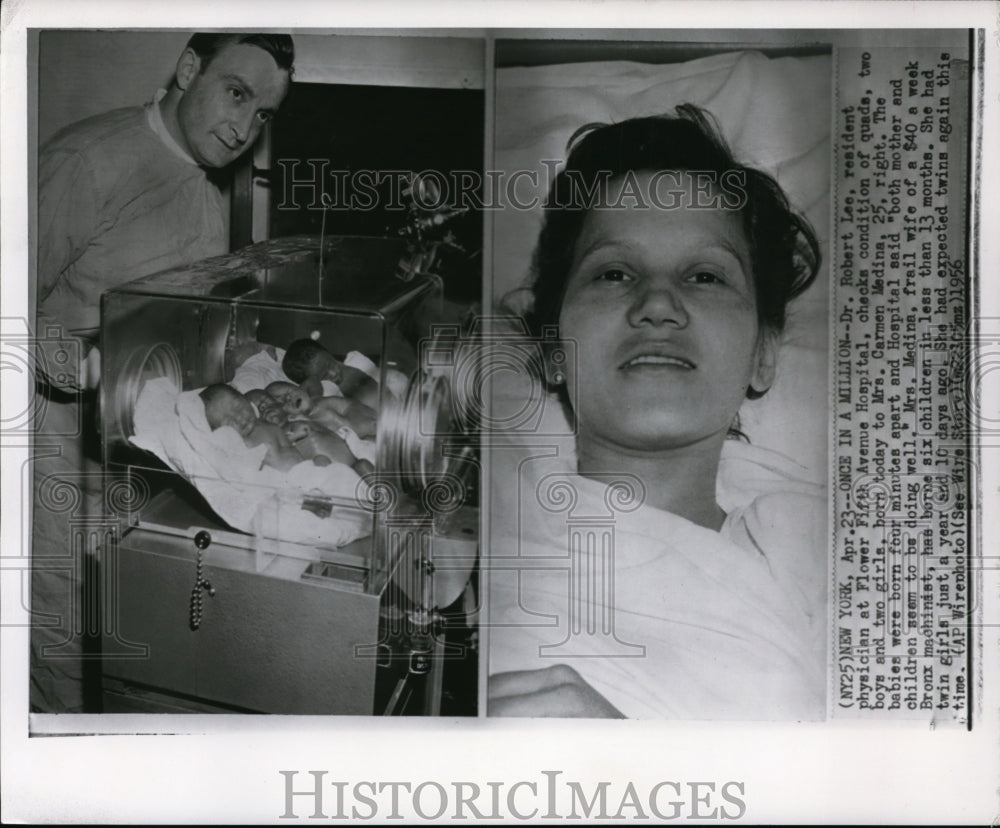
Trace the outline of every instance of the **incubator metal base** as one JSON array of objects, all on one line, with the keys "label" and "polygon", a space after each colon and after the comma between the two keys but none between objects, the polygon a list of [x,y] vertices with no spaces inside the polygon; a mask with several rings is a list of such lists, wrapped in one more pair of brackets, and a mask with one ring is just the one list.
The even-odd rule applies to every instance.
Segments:
[{"label": "incubator metal base", "polygon": [[[446,651],[444,629],[432,630],[428,643],[416,647],[420,632],[406,612],[399,577],[391,577],[379,593],[364,593],[360,570],[343,563],[353,555],[350,546],[314,561],[275,554],[258,573],[253,550],[231,544],[232,534],[220,527],[203,553],[203,578],[212,584],[213,596],[204,595],[199,629],[190,629],[190,607],[198,550],[191,539],[144,528],[130,530],[119,543],[117,566],[117,634],[103,645],[107,653],[122,651],[122,642],[147,648],[144,655],[104,663],[104,712],[264,712],[286,714],[436,715],[448,660],[471,655]],[[467,509],[445,534],[430,534],[441,566],[452,566],[455,582],[466,580],[475,561],[477,510]],[[148,509],[148,519],[204,526],[207,520],[169,491]],[[394,576],[416,567],[419,543],[414,543],[398,557]]]}]

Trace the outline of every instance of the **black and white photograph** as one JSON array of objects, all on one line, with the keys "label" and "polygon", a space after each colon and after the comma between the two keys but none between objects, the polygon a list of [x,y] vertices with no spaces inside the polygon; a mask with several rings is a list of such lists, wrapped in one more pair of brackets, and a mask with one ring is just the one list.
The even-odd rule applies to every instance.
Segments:
[{"label": "black and white photograph", "polygon": [[[39,33],[38,320],[49,336],[37,376],[33,520],[31,710],[38,713],[212,713],[476,715],[477,446],[465,433],[466,412],[452,411],[447,378],[430,373],[431,357],[452,347],[480,303],[482,218],[467,205],[451,204],[435,179],[457,169],[475,172],[482,164],[482,41],[216,32],[47,31]],[[102,104],[77,94],[107,72],[99,54],[113,54],[135,68],[105,98],[150,95],[144,104],[88,114]],[[63,357],[77,352],[86,375],[72,376]],[[429,59],[448,46],[448,67]]]},{"label": "black and white photograph", "polygon": [[630,41],[524,37],[496,42],[495,167],[516,183],[495,216],[492,287],[505,354],[519,341],[527,354],[520,373],[503,357],[491,425],[489,715],[812,721],[865,716],[971,728],[979,635],[975,613],[978,569],[967,554],[977,530],[970,402],[980,380],[964,361],[973,357],[975,285],[968,279],[970,69],[976,39],[963,30],[756,32],[714,30],[711,35],[648,31]]},{"label": "black and white photograph", "polygon": [[[496,158],[499,169],[558,169],[535,211],[512,205],[496,214],[493,287],[540,347],[541,380],[547,386],[541,438],[527,439],[513,431],[494,453],[490,577],[490,715],[596,715],[716,719],[818,719],[825,713],[827,587],[826,380],[828,357],[831,55],[822,45],[739,47],[737,32],[716,32],[733,46],[694,43],[498,40]],[[498,385],[494,404],[505,414],[534,389]],[[500,570],[505,552],[521,567]]]},{"label": "black and white photograph", "polygon": [[996,3],[782,2],[325,3],[176,5],[32,0],[3,9],[2,255],[2,569],[0,761],[5,818],[24,823],[544,822],[973,823],[995,821],[1000,760],[997,475],[998,240]]}]

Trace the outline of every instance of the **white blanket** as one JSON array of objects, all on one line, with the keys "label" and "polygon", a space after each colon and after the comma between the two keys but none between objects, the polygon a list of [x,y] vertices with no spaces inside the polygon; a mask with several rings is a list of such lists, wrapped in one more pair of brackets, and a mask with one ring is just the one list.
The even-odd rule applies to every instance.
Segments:
[{"label": "white blanket", "polygon": [[227,427],[212,431],[207,422],[198,390],[181,392],[168,380],[161,378],[146,382],[139,396],[134,414],[135,435],[130,442],[152,453],[192,482],[222,519],[235,528],[248,532],[260,531],[265,537],[329,547],[343,545],[370,533],[371,515],[361,509],[335,508],[329,518],[320,518],[314,514],[289,505],[309,493],[355,501],[361,478],[349,467],[337,462],[321,468],[306,460],[284,473],[261,464],[266,453],[266,446],[248,448],[234,429]]},{"label": "white blanket", "polygon": [[[135,434],[130,442],[150,452],[191,481],[223,520],[244,532],[261,532],[265,537],[312,545],[341,546],[371,532],[371,515],[361,509],[335,507],[326,519],[299,508],[304,495],[319,495],[355,502],[359,495],[360,477],[349,467],[337,462],[321,468],[306,460],[284,473],[263,465],[266,446],[247,447],[233,429],[224,427],[213,432],[206,421],[199,389],[182,393],[166,378],[145,382],[134,411]],[[230,384],[241,393],[263,388],[275,381],[291,382],[280,366],[285,351],[276,348],[276,360],[263,349],[239,365]],[[338,432],[357,458],[375,462],[376,441],[362,440],[348,428]],[[378,366],[359,352],[348,353],[345,364],[363,371],[379,381]],[[387,389],[397,397],[405,389],[408,380],[398,371],[386,370]],[[332,382],[323,380],[324,395],[342,396],[339,388]]]}]

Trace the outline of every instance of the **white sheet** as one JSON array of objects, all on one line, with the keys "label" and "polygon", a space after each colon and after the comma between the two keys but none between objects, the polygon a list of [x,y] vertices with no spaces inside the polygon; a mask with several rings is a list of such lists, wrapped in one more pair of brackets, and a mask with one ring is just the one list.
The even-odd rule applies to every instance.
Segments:
[{"label": "white sheet", "polygon": [[[369,533],[372,518],[363,511],[335,507],[327,519],[288,505],[308,493],[355,501],[361,478],[349,467],[337,462],[321,468],[306,460],[284,473],[261,464],[266,453],[266,446],[248,448],[232,428],[223,427],[213,432],[206,421],[199,389],[182,393],[166,378],[146,382],[137,402],[134,420],[136,433],[130,442],[157,455],[162,461],[189,479],[226,523],[247,532],[261,531],[266,537],[314,545],[341,546]],[[280,366],[285,351],[276,348],[276,360],[263,350],[246,359],[236,370],[230,385],[242,393],[265,387],[275,381],[291,382]],[[357,458],[375,462],[376,441],[360,439],[352,430],[344,428],[339,433]],[[379,380],[377,365],[359,352],[349,352],[344,362]],[[405,389],[406,378],[399,372],[389,368],[386,381],[390,392],[397,395],[401,378]],[[331,381],[323,380],[324,395],[342,396],[338,387]]]},{"label": "white sheet", "polygon": [[234,429],[227,427],[212,431],[208,425],[198,390],[181,392],[168,380],[160,378],[146,382],[139,396],[134,415],[136,433],[130,442],[150,452],[191,481],[225,522],[245,532],[261,532],[264,536],[292,542],[326,546],[341,546],[367,534],[371,527],[371,515],[358,509],[335,508],[329,518],[320,518],[311,512],[278,507],[280,493],[282,505],[308,493],[355,500],[361,478],[349,467],[337,462],[321,468],[306,460],[284,473],[262,464],[266,446],[248,448]]}]

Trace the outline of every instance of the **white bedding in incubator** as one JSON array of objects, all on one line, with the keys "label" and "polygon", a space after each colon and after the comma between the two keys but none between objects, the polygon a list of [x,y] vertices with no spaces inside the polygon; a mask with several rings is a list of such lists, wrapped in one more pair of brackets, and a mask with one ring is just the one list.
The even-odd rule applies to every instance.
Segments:
[{"label": "white bedding in incubator", "polygon": [[[264,445],[248,446],[236,429],[227,425],[213,429],[209,424],[201,388],[182,392],[170,378],[160,377],[146,380],[134,407],[134,445],[153,454],[192,483],[223,521],[238,530],[284,541],[327,547],[342,546],[371,533],[371,512],[363,507],[367,485],[355,469],[343,462],[318,463],[306,458],[283,470],[264,463],[269,448]],[[236,370],[229,386],[241,394],[269,387],[273,382],[292,383],[280,366],[284,351],[263,349],[247,359]],[[348,427],[339,433],[355,458],[375,462],[375,439],[362,439]],[[350,353],[343,364],[364,372],[378,382],[378,366],[359,352]],[[331,504],[329,515],[302,508],[274,508],[276,500],[297,505],[318,497]],[[390,368],[385,373],[386,392],[397,397],[406,387],[406,377]],[[343,398],[339,387],[325,378],[322,385],[324,399]]]}]

